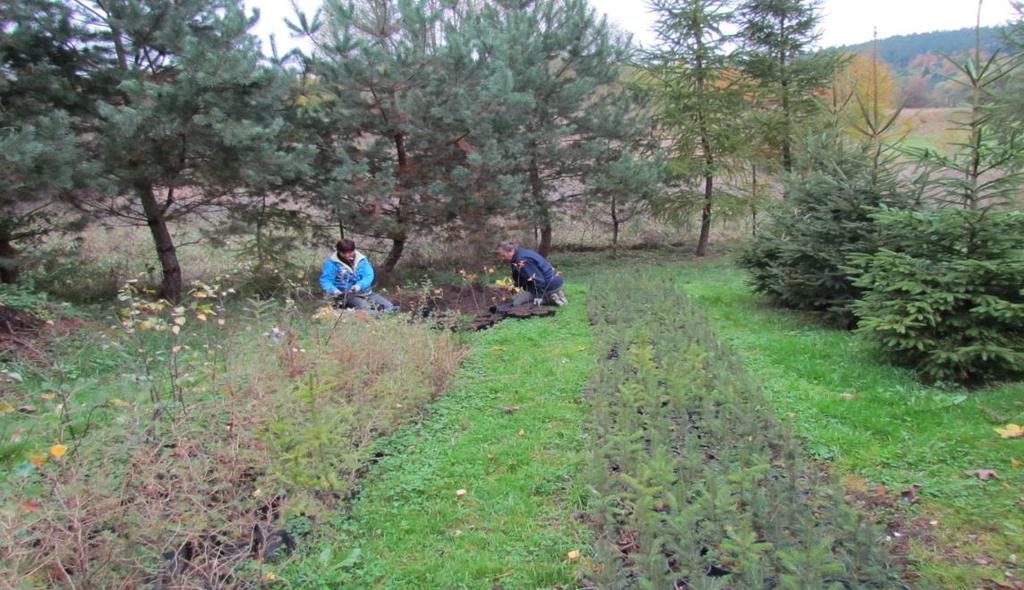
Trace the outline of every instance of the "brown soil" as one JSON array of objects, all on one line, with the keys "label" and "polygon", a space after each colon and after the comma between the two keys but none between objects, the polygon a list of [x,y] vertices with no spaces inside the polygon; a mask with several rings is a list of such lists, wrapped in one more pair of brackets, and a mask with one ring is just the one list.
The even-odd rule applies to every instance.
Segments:
[{"label": "brown soil", "polygon": [[62,317],[55,321],[48,321],[23,311],[14,309],[4,306],[0,306],[0,358],[8,357],[12,355],[22,355],[34,360],[44,360],[48,357],[45,352],[47,339],[68,334],[78,328],[83,324],[82,320],[70,317]]},{"label": "brown soil", "polygon": [[512,296],[507,289],[491,285],[467,284],[465,285],[444,285],[428,291],[418,290],[400,290],[387,294],[388,298],[403,310],[425,315],[436,315],[448,312],[474,316],[488,312],[491,306],[511,300]]}]

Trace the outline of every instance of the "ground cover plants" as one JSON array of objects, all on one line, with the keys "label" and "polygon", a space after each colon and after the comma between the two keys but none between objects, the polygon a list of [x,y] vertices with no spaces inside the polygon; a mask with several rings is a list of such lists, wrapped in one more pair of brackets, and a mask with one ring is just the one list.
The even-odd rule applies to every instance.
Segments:
[{"label": "ground cover plants", "polygon": [[717,342],[706,321],[669,278],[646,275],[625,284],[610,277],[597,277],[589,306],[598,349],[604,355],[588,394],[592,407],[593,440],[588,479],[595,494],[589,510],[597,531],[593,582],[600,587],[675,588],[900,588],[896,574],[890,567],[880,528],[847,504],[841,492],[822,468],[804,458],[801,446],[748,377],[736,357]]}]

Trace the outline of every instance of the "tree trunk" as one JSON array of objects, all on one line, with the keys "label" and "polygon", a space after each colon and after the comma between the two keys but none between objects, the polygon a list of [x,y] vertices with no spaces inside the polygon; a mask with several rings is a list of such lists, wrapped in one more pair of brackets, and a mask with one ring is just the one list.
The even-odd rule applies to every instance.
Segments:
[{"label": "tree trunk", "polygon": [[611,202],[611,215],[613,227],[613,234],[612,239],[613,253],[617,255],[618,248],[619,228],[620,224],[617,213],[617,202],[615,197],[613,194]]},{"label": "tree trunk", "polygon": [[550,208],[545,198],[538,164],[536,159],[531,159],[530,163],[529,174],[531,190],[531,195],[533,199],[535,208],[535,213],[540,230],[540,241],[538,245],[538,252],[543,256],[547,256],[550,251],[552,243],[552,229]]},{"label": "tree trunk", "polygon": [[757,174],[757,168],[755,163],[752,167],[752,196],[751,200],[752,228],[752,237],[757,237],[757,225],[758,205],[757,201],[758,197]]},{"label": "tree trunk", "polygon": [[403,237],[396,237],[392,239],[392,246],[384,263],[382,269],[384,275],[389,275],[393,272],[399,261],[403,253],[406,242],[406,237],[402,236]]},{"label": "tree trunk", "polygon": [[16,259],[18,253],[8,237],[4,237],[0,239],[0,258],[5,259],[0,261],[0,282],[7,284],[17,283],[20,275],[20,268]]},{"label": "tree trunk", "polygon": [[713,176],[706,173],[705,178],[704,205],[702,212],[702,220],[700,234],[696,251],[697,256],[702,257],[706,255],[707,245],[709,240],[712,212]]},{"label": "tree trunk", "polygon": [[180,300],[182,293],[182,275],[174,244],[168,228],[164,212],[158,203],[152,186],[148,184],[141,184],[136,187],[154,242],[163,273],[162,284],[163,297],[171,301],[176,302]]}]

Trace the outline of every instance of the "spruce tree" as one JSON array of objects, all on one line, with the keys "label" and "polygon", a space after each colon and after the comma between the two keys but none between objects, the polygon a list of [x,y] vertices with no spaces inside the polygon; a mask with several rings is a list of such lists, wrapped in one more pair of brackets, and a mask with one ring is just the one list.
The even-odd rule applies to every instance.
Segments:
[{"label": "spruce tree", "polygon": [[836,54],[822,51],[812,52],[812,46],[819,36],[820,4],[819,0],[742,0],[738,9],[740,36],[744,50],[741,65],[744,73],[755,85],[756,102],[762,110],[762,132],[777,149],[783,170],[791,173],[794,163],[793,148],[801,125],[809,120],[818,110],[819,106],[814,91],[828,87],[840,60]]},{"label": "spruce tree", "polygon": [[[699,177],[704,187],[699,198],[701,210],[701,228],[696,253],[699,257],[705,255],[710,233],[716,179],[727,166],[727,159],[738,152],[742,144],[739,124],[742,120],[744,108],[743,92],[736,82],[733,56],[728,47],[731,39],[722,29],[733,17],[726,0],[656,0],[651,4],[658,15],[657,28],[661,50],[654,54],[647,68],[650,87],[659,107],[659,122],[672,141],[674,172],[686,182],[688,178]],[[682,190],[683,201],[687,201],[688,191]]]},{"label": "spruce tree", "polygon": [[264,62],[256,38],[248,33],[256,18],[246,15],[239,0],[85,0],[74,3],[74,17],[98,38],[92,49],[106,58],[87,73],[90,78],[104,83],[91,91],[97,107],[83,119],[83,137],[87,142],[103,182],[101,189],[82,196],[79,204],[98,213],[148,225],[162,270],[162,296],[175,301],[182,296],[182,273],[169,223],[226,204],[247,189],[261,190],[284,183],[303,171],[306,155],[300,144],[284,145],[285,124],[282,116],[293,80],[288,74]]}]

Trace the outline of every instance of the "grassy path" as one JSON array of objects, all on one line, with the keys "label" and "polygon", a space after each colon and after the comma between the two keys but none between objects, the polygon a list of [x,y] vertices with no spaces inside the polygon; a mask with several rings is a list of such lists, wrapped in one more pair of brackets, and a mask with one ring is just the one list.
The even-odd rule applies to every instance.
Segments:
[{"label": "grassy path", "polygon": [[588,411],[581,397],[593,367],[592,339],[585,313],[583,288],[569,290],[571,304],[552,319],[505,322],[495,328],[472,336],[471,351],[455,379],[451,392],[433,406],[426,421],[387,439],[381,448],[391,453],[372,470],[350,516],[332,524],[332,536],[306,551],[305,557],[279,574],[293,588],[547,588],[574,583],[578,563],[567,559],[568,551],[586,551],[591,536],[585,525],[572,519],[572,513],[581,507],[586,492],[581,486],[586,444],[582,434]]}]

